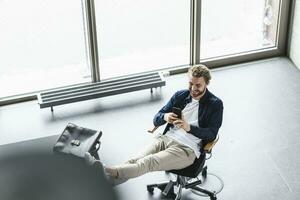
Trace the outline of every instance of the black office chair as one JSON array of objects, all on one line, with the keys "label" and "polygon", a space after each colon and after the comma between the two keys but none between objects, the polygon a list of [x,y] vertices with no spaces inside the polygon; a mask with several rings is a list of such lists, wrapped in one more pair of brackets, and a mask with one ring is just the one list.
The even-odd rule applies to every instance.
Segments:
[{"label": "black office chair", "polygon": [[[195,159],[193,164],[183,169],[178,170],[174,170],[166,171],[177,175],[176,181],[172,181],[155,184],[146,185],[148,192],[152,193],[156,187],[162,191],[162,195],[166,197],[171,197],[177,200],[181,199],[182,188],[187,189],[191,189],[204,194],[210,197],[210,200],[215,200],[217,199],[215,191],[210,191],[201,187],[201,185],[205,180],[207,176],[207,166],[205,166],[205,161],[211,157],[212,148],[215,145],[219,138],[218,139],[218,135],[213,142],[208,143],[202,147],[200,157]],[[174,192],[174,186],[178,186],[178,192],[176,195]],[[152,133],[158,128],[156,127],[151,130],[148,130],[148,132]],[[197,178],[201,172],[202,179]]]}]

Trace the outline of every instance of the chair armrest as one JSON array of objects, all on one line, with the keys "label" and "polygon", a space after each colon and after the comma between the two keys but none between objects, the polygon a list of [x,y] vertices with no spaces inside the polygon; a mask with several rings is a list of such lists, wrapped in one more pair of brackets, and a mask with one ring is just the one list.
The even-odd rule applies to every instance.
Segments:
[{"label": "chair armrest", "polygon": [[207,143],[204,147],[204,151],[208,153],[211,153],[212,149],[217,142],[219,138],[218,134],[214,141]]},{"label": "chair armrest", "polygon": [[159,126],[155,126],[157,127],[153,127],[153,128],[146,131],[149,133],[154,133],[155,131]]}]

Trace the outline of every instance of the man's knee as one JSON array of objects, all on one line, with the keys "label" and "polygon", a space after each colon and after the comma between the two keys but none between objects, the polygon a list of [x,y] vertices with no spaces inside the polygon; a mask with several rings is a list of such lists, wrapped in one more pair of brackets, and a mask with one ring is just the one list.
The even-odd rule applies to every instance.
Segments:
[{"label": "man's knee", "polygon": [[132,159],[134,158],[130,159],[129,160],[124,163],[126,164],[135,164],[137,160],[138,159]]},{"label": "man's knee", "polygon": [[159,159],[152,155],[150,155],[145,157],[141,159],[140,159],[136,162],[140,167],[141,168],[146,170],[146,172],[155,171],[157,171],[159,168],[160,163]]}]

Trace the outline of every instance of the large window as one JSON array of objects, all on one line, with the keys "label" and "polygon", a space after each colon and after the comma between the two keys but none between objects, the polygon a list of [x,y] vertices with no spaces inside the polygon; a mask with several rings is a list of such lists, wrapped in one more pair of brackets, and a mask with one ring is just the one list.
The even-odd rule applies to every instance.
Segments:
[{"label": "large window", "polygon": [[38,91],[95,81],[131,74],[180,66],[180,73],[190,64],[203,62],[212,67],[280,55],[284,52],[288,20],[288,11],[290,0],[186,0],[42,0],[0,0],[0,7],[0,99],[0,103],[10,101],[2,97],[7,97],[22,94],[33,94]]},{"label": "large window", "polygon": [[201,19],[201,43],[200,58],[204,59],[256,50],[265,48],[274,47],[276,43],[276,39],[278,23],[280,0],[228,0],[224,1],[214,0],[202,0]]},{"label": "large window", "polygon": [[15,0],[4,0],[0,2],[0,68],[0,98],[20,94],[67,85],[90,81],[90,71],[87,67],[83,24],[82,5],[81,0]]},{"label": "large window", "polygon": [[102,79],[118,76],[174,66],[189,64],[190,17],[190,1],[184,0],[137,0],[124,0],[120,1],[114,0],[95,0],[99,54],[100,64],[100,75]]}]

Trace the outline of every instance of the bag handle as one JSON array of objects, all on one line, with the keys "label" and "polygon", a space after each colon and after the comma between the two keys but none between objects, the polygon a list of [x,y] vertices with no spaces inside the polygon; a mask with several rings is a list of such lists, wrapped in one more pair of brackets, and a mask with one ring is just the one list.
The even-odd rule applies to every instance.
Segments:
[{"label": "bag handle", "polygon": [[100,148],[100,145],[101,143],[98,139],[93,146],[93,147],[90,151],[91,154],[96,153],[97,153]]}]

